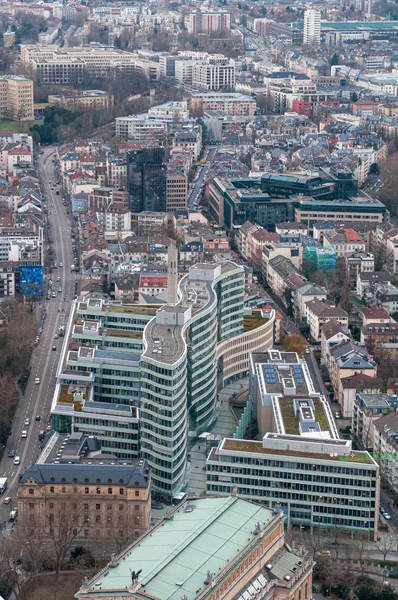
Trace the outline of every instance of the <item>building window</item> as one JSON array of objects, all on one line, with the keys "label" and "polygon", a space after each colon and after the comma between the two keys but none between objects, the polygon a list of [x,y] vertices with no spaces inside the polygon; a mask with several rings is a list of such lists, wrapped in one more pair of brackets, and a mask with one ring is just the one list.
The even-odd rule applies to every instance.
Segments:
[{"label": "building window", "polygon": [[34,509],[34,503],[29,503],[29,509],[32,510]]},{"label": "building window", "polygon": [[50,493],[54,493],[54,487],[50,487]]},{"label": "building window", "polygon": [[139,511],[140,510],[140,506],[139,505],[135,505],[135,511]]},{"label": "building window", "polygon": [[62,488],[62,493],[66,493],[66,488],[64,485]]},{"label": "building window", "polygon": [[89,488],[87,487],[85,487],[85,494],[88,494],[89,492]]},{"label": "building window", "polygon": [[101,488],[97,487],[96,490],[96,492],[97,494],[101,494]]},{"label": "building window", "polygon": [[54,509],[54,503],[51,502],[49,505],[49,507],[50,509]]},{"label": "building window", "polygon": [[101,519],[100,515],[96,515],[96,522],[99,523]]},{"label": "building window", "polygon": [[29,494],[32,495],[34,494],[34,489],[30,488],[29,490]]},{"label": "building window", "polygon": [[113,489],[112,488],[108,488],[108,494],[112,495],[111,494],[113,493]]},{"label": "building window", "polygon": [[122,495],[124,495],[124,488],[120,488],[119,490],[119,494]]},{"label": "building window", "polygon": [[140,490],[135,490],[135,497],[139,497],[140,492],[138,491]]},{"label": "building window", "polygon": [[100,504],[96,504],[96,510],[100,510]]},{"label": "building window", "polygon": [[119,511],[123,511],[124,509],[124,508],[123,504],[120,504],[119,507]]},{"label": "building window", "polygon": [[90,504],[86,503],[84,505],[84,510],[88,510],[89,509],[89,505]]}]

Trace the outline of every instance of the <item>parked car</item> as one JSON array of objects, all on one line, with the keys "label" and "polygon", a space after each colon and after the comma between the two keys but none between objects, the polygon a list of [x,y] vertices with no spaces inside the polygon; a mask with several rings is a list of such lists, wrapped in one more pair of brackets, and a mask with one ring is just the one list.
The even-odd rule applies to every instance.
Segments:
[{"label": "parked car", "polygon": [[25,427],[26,426],[29,426],[30,424],[30,419],[28,418],[26,418],[24,422]]},{"label": "parked car", "polygon": [[28,438],[27,437],[27,431],[25,430],[23,430],[21,434],[21,438],[24,439]]},{"label": "parked car", "polygon": [[340,419],[340,413],[338,412],[335,413],[335,418],[338,419]]},{"label": "parked car", "polygon": [[40,379],[41,378],[37,377],[35,379],[35,384],[40,384]]},{"label": "parked car", "polygon": [[17,455],[14,459],[14,465],[19,465],[20,463],[20,457],[18,456]]},{"label": "parked car", "polygon": [[11,503],[11,497],[7,497],[5,498],[3,503],[6,505]]},{"label": "parked car", "polygon": [[8,457],[13,458],[15,457],[15,451],[14,449],[10,449],[9,454],[8,452]]}]

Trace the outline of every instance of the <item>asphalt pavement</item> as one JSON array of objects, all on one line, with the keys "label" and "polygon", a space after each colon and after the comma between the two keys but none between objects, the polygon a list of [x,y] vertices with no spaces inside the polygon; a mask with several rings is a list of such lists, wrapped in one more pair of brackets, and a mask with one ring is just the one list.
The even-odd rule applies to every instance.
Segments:
[{"label": "asphalt pavement", "polygon": [[217,149],[216,147],[212,146],[211,147],[207,146],[205,150],[209,150],[209,152],[206,159],[206,163],[199,165],[198,170],[200,169],[199,176],[195,183],[192,182],[188,197],[188,207],[191,212],[196,210],[192,207],[196,199],[199,206],[203,191],[202,188],[207,178],[208,172],[210,170],[213,159]]},{"label": "asphalt pavement", "polygon": [[[54,339],[61,325],[65,325],[71,302],[74,296],[76,274],[70,271],[73,260],[70,220],[62,203],[62,195],[56,195],[56,189],[52,191],[49,181],[53,183],[58,180],[52,161],[56,150],[52,147],[44,150],[38,159],[38,166],[44,185],[42,191],[48,204],[48,218],[51,225],[51,234],[58,268],[50,276],[57,288],[61,286],[62,292],[57,297],[48,301],[44,299],[38,309],[47,313],[39,343],[34,349],[31,361],[31,372],[26,390],[19,403],[13,421],[11,434],[8,439],[0,465],[0,476],[8,478],[8,489],[0,498],[0,525],[6,522],[8,531],[12,526],[8,519],[11,508],[16,505],[17,489],[20,476],[28,466],[35,462],[40,452],[39,432],[47,427],[55,383],[55,375],[61,347],[64,338]],[[20,465],[14,465],[14,458],[9,458],[8,454],[11,448],[20,459]],[[27,437],[22,440],[21,435],[22,430],[27,430]],[[30,418],[30,425],[25,427],[24,422],[26,418]],[[11,497],[10,504],[4,504],[5,497]],[[57,275],[61,277],[61,282],[56,284]],[[40,384],[35,384],[36,377],[40,380]],[[63,262],[63,268],[59,267],[59,262]],[[40,417],[40,421],[36,421],[36,416]],[[46,281],[50,278],[46,273]],[[56,345],[56,351],[51,350]]]}]

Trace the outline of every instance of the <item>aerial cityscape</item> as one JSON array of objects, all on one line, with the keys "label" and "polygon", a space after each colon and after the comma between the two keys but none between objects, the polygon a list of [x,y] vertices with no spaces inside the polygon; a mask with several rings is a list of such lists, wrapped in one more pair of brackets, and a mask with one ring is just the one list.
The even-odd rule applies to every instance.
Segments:
[{"label": "aerial cityscape", "polygon": [[283,0],[25,0],[0,0],[0,600],[398,600],[398,0],[328,0],[303,2]]}]

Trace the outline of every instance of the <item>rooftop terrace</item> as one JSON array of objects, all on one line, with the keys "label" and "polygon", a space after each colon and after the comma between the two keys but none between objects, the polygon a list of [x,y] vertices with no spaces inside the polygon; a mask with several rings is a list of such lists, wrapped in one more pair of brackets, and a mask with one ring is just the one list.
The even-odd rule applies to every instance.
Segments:
[{"label": "rooftop terrace", "polygon": [[283,451],[270,448],[264,448],[261,442],[226,438],[223,443],[222,450],[230,451],[240,453],[242,452],[255,454],[280,456],[283,458],[286,456],[299,457],[305,459],[313,459],[336,462],[362,463],[373,465],[376,464],[367,452],[357,451],[350,451],[347,455],[339,456],[330,456],[330,454],[324,454],[304,452],[294,451],[288,449]]}]

